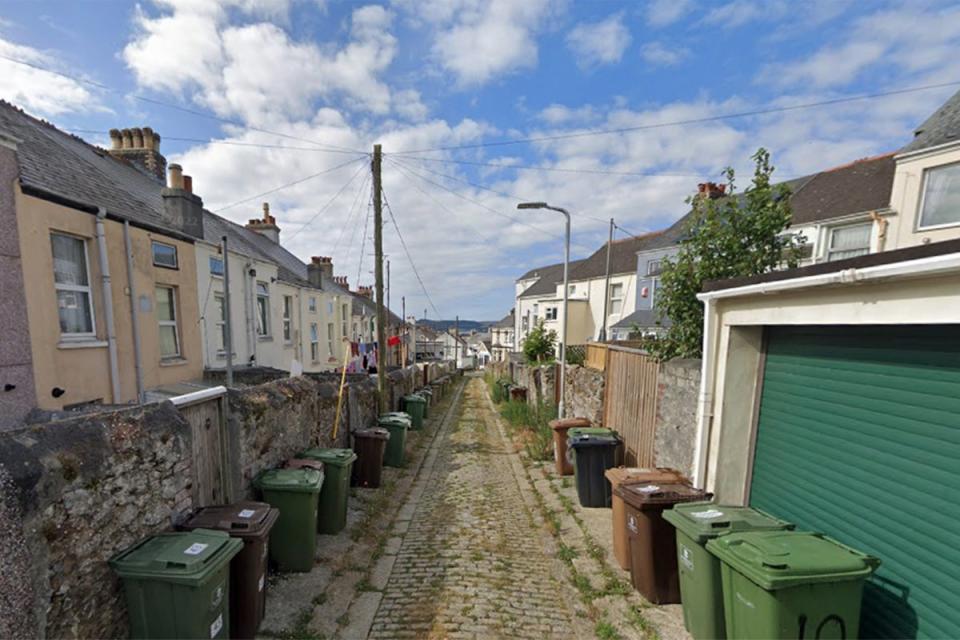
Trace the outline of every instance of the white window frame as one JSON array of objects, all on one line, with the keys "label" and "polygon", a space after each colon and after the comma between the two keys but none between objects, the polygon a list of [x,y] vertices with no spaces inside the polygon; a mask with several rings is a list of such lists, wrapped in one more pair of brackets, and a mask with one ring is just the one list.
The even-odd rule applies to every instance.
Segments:
[{"label": "white window frame", "polygon": [[557,311],[558,311],[557,307],[546,307],[544,316],[545,320],[552,321],[557,320],[558,315]]},{"label": "white window frame", "polygon": [[319,362],[320,358],[319,349],[319,329],[317,323],[310,323],[310,350],[312,362]]},{"label": "white window frame", "polygon": [[662,270],[662,259],[652,259],[647,261],[647,266],[646,275],[650,277],[659,275]]},{"label": "white window frame", "polygon": [[292,323],[293,301],[293,297],[289,295],[283,295],[282,322],[282,335],[285,343],[292,343]]},{"label": "white window frame", "polygon": [[349,322],[349,317],[348,310],[349,304],[345,304],[341,306],[341,332],[342,337],[346,337],[350,334],[348,332]]},{"label": "white window frame", "polygon": [[[225,268],[224,259],[219,256],[212,255],[208,257],[208,267],[211,277],[223,278]],[[220,273],[216,272],[213,267],[214,261],[219,262],[220,266]]]},{"label": "white window frame", "polygon": [[[92,281],[89,266],[89,255],[87,239],[83,237],[61,232],[51,232],[51,237],[56,235],[81,242],[84,252],[84,265],[86,273],[87,285],[74,285],[56,282],[56,269],[53,270],[54,288],[54,298],[58,301],[57,292],[62,290],[83,293],[87,293],[87,297],[91,322],[91,332],[60,332],[61,337],[68,340],[88,340],[96,337],[96,327],[95,308],[93,296]],[[53,245],[51,240],[51,257],[55,260],[53,253]],[[58,307],[57,312],[58,329],[60,324]]]},{"label": "white window frame", "polygon": [[332,358],[334,354],[333,344],[334,346],[334,341],[335,323],[331,322],[327,322],[327,339],[328,353]]},{"label": "white window frame", "polygon": [[314,313],[317,311],[317,301],[315,296],[310,296],[308,299],[308,311]]},{"label": "white window frame", "polygon": [[[169,290],[171,294],[170,298],[170,302],[173,318],[172,320],[161,320],[158,315],[158,327],[173,327],[176,350],[175,354],[161,354],[161,360],[177,359],[182,357],[181,338],[179,333],[178,320],[179,314],[177,306],[177,288],[171,285],[157,284],[155,287],[155,298],[156,299],[157,290],[162,289]],[[159,303],[155,300],[156,306],[159,310]]]},{"label": "white window frame", "polygon": [[220,344],[217,350],[218,355],[222,355],[226,354],[228,348],[227,344],[226,327],[226,298],[224,292],[214,292],[215,303],[220,311],[219,317],[216,318],[215,325]]},{"label": "white window frame", "polygon": [[[624,294],[625,290],[623,283],[611,283],[609,292],[608,293],[610,300],[610,315],[618,315],[622,313],[625,296]],[[619,287],[619,295],[615,295],[614,292],[616,287]],[[614,311],[614,303],[619,303],[619,308]]]},{"label": "white window frame", "polygon": [[[156,240],[151,240],[151,257],[153,266],[168,269],[179,270],[179,255],[177,246]],[[160,262],[159,264],[157,261],[157,255],[155,250],[158,246],[173,250],[174,264],[172,265]]]},{"label": "white window frame", "polygon": [[960,225],[960,219],[954,222],[950,222],[932,225],[923,225],[922,221],[926,201],[929,178],[930,174],[934,171],[960,165],[960,163],[951,163],[923,169],[923,174],[920,198],[916,219],[916,231],[925,231],[956,227]]},{"label": "white window frame", "polygon": [[[824,260],[827,262],[855,257],[862,255],[869,255],[872,241],[872,222],[858,222],[856,223],[832,226],[827,228],[826,233],[826,248],[824,256]],[[867,227],[869,231],[867,238],[866,252],[855,256],[848,256],[841,258],[832,258],[833,253],[843,253],[855,250],[850,248],[844,249],[833,249],[834,232],[854,227]]]},{"label": "white window frame", "polygon": [[[256,303],[256,309],[258,325],[256,328],[258,338],[269,338],[271,335],[270,301],[269,284],[262,281],[256,281],[255,287]],[[267,293],[260,293],[260,285],[262,285]],[[261,314],[261,299],[264,299],[262,315]]]}]

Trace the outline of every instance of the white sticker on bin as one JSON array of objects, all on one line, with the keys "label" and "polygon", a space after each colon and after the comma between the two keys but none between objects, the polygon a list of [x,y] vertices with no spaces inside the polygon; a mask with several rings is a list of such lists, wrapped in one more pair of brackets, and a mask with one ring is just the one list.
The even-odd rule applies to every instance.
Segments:
[{"label": "white sticker on bin", "polygon": [[256,513],[255,510],[249,509],[244,509],[239,512],[238,517],[243,518],[251,518]]},{"label": "white sticker on bin", "polygon": [[223,615],[222,612],[210,625],[210,639],[216,638],[219,633],[223,627]]},{"label": "white sticker on bin", "polygon": [[182,552],[186,555],[198,555],[202,553],[209,545],[204,543],[194,543]]},{"label": "white sticker on bin", "polygon": [[258,591],[263,591],[263,589],[265,582],[265,576],[261,575],[258,582]]},{"label": "white sticker on bin", "polygon": [[703,511],[690,512],[690,515],[696,518],[701,519],[712,519],[724,516],[724,512],[716,509],[708,509]]},{"label": "white sticker on bin", "polygon": [[660,490],[660,487],[657,485],[647,485],[643,486],[639,486],[633,488],[635,492],[638,492],[647,494],[656,492]]}]

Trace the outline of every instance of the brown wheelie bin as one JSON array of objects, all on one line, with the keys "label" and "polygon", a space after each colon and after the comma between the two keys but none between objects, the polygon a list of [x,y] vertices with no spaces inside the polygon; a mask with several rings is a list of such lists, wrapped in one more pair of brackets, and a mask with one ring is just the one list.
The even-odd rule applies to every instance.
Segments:
[{"label": "brown wheelie bin", "polygon": [[680,601],[675,528],[661,516],[663,511],[671,508],[677,503],[709,500],[712,495],[683,483],[660,483],[647,482],[622,484],[615,491],[625,502],[626,518],[626,531],[629,541],[631,582],[635,588],[652,604],[674,604]]},{"label": "brown wheelie bin", "polygon": [[379,488],[381,480],[385,449],[390,434],[387,429],[380,427],[366,428],[353,431],[354,440],[353,449],[357,456],[352,471],[352,485],[370,488]]},{"label": "brown wheelie bin", "polygon": [[555,466],[557,474],[564,476],[574,474],[574,468],[572,464],[568,459],[567,455],[568,433],[569,429],[576,427],[590,427],[591,423],[589,419],[583,418],[565,418],[550,421],[549,425],[553,431],[553,435]]},{"label": "brown wheelie bin", "polygon": [[183,525],[184,529],[191,530],[200,528],[224,531],[232,537],[241,539],[244,544],[243,549],[232,559],[230,567],[229,607],[230,617],[230,637],[247,640],[255,637],[265,612],[268,545],[269,534],[279,515],[279,510],[261,502],[239,502],[228,505],[202,508]]},{"label": "brown wheelie bin", "polygon": [[607,470],[604,475],[611,484],[612,495],[612,530],[614,555],[621,567],[628,570],[630,566],[630,556],[626,528],[625,506],[622,498],[616,493],[616,489],[622,484],[634,482],[669,482],[686,483],[686,479],[680,471],[670,468],[615,467]]}]

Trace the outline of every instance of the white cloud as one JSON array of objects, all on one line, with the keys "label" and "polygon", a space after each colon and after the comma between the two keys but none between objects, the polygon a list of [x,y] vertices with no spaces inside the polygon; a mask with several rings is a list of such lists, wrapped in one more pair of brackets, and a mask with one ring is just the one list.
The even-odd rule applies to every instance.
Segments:
[{"label": "white cloud", "polygon": [[779,3],[764,3],[753,0],[734,0],[729,3],[717,6],[707,13],[703,20],[703,24],[733,28],[738,27],[757,19],[779,12]]},{"label": "white cloud", "polygon": [[659,41],[655,41],[644,44],[641,48],[640,54],[642,59],[652,66],[673,66],[678,64],[689,57],[691,53],[690,50],[684,47],[668,47]]},{"label": "white cloud", "polygon": [[646,17],[648,24],[653,27],[658,28],[670,25],[687,15],[693,8],[693,4],[692,0],[655,0],[647,6]]},{"label": "white cloud", "polygon": [[565,105],[555,103],[550,105],[541,111],[538,115],[540,119],[553,126],[593,120],[598,116],[593,106],[587,105],[577,108],[572,108]]},{"label": "white cloud", "polygon": [[[88,86],[66,77],[37,68],[16,63],[10,60],[0,58],[0,96],[37,114],[52,116],[75,111],[87,111],[101,108],[99,100]],[[0,38],[0,55],[19,60],[40,67],[55,68],[59,67],[55,55]]]},{"label": "white cloud", "polygon": [[575,26],[567,36],[566,41],[568,46],[577,57],[577,63],[582,69],[605,64],[611,64],[619,62],[632,40],[629,29],[623,23],[623,13],[616,13],[599,22],[591,23],[581,23]]}]

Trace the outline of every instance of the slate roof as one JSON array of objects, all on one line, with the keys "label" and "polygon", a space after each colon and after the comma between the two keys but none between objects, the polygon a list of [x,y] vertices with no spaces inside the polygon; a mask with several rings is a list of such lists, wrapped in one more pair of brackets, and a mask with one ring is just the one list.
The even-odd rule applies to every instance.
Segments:
[{"label": "slate roof", "polygon": [[791,201],[794,225],[801,225],[857,213],[889,208],[895,168],[894,153],[860,160],[807,177],[805,181],[794,189]]},{"label": "slate roof", "polygon": [[610,327],[617,328],[629,329],[635,326],[642,328],[650,328],[659,326],[668,327],[671,323],[669,318],[660,319],[656,311],[652,309],[641,309],[633,312]]},{"label": "slate roof", "polygon": [[132,224],[163,232],[178,237],[186,236],[166,219],[161,190],[164,184],[126,160],[115,158],[107,152],[26,113],[8,102],[0,100],[0,131],[18,140],[17,155],[20,171],[20,184],[25,192],[60,199],[90,211],[96,211],[98,206],[104,206],[111,218],[127,220]]},{"label": "slate roof", "polygon": [[[668,247],[676,244],[680,241],[687,216],[683,216],[666,229],[629,238],[614,241],[611,246],[610,269],[611,276],[628,273],[635,273],[637,269],[637,252]],[[606,273],[607,248],[606,243],[579,264],[576,269],[571,270],[570,277],[571,281],[604,277]]]},{"label": "slate roof", "polygon": [[915,130],[913,140],[899,150],[899,153],[911,152],[951,142],[960,139],[960,90],[945,103]]},{"label": "slate roof", "polygon": [[[560,263],[539,268],[540,278],[520,294],[520,297],[551,295],[556,292],[556,284],[562,280],[563,276],[563,263]],[[574,260],[569,263],[569,270],[568,277],[572,280],[574,271],[584,260]]]},{"label": "slate roof", "polygon": [[493,326],[500,328],[514,328],[515,324],[515,314],[513,310],[505,316]]}]

